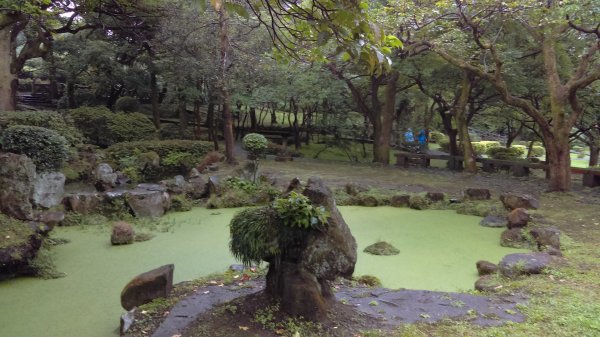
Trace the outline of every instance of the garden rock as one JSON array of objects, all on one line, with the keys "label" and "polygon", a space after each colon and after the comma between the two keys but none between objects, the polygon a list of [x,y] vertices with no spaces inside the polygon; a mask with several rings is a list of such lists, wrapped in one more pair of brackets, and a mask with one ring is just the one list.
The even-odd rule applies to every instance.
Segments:
[{"label": "garden rock", "polygon": [[64,195],[64,187],[66,179],[65,175],[59,172],[47,172],[45,173],[38,174],[34,182],[34,186],[32,198],[33,201],[36,206],[46,208],[50,208],[60,204]]},{"label": "garden rock", "polygon": [[363,251],[370,254],[375,255],[389,256],[392,255],[398,255],[400,252],[397,248],[387,242],[383,241],[380,241],[366,247]]},{"label": "garden rock", "polygon": [[160,184],[144,183],[142,183],[137,185],[136,189],[140,190],[153,191],[166,192],[167,190],[168,189],[164,186]]},{"label": "garden rock", "polygon": [[170,207],[170,197],[168,193],[155,190],[137,189],[125,192],[125,200],[133,212],[136,217],[159,217],[165,214],[165,213]]},{"label": "garden rock", "polygon": [[347,183],[345,186],[345,192],[349,195],[355,196],[359,194],[360,193],[365,192],[369,189],[361,185],[354,183]]},{"label": "garden rock", "polygon": [[474,287],[478,291],[491,293],[496,292],[500,289],[502,288],[502,286],[497,278],[493,275],[483,275],[475,282]]},{"label": "garden rock", "polygon": [[507,217],[508,223],[507,225],[509,229],[516,228],[521,228],[527,226],[528,223],[530,219],[530,216],[526,209],[522,208],[517,208],[515,209],[514,209],[509,213]]},{"label": "garden rock", "polygon": [[508,229],[504,231],[501,235],[500,245],[504,247],[523,248],[528,248],[530,245],[529,241],[524,237],[520,228],[511,228],[513,229]]},{"label": "garden rock", "polygon": [[43,223],[47,225],[51,228],[55,226],[60,224],[65,218],[65,216],[64,212],[54,211],[48,211],[37,214],[36,219],[36,221]]},{"label": "garden rock", "polygon": [[374,207],[378,206],[378,200],[373,196],[365,195],[361,195],[359,198],[359,205],[362,206],[370,207]]},{"label": "garden rock", "polygon": [[490,274],[494,274],[497,272],[498,266],[493,263],[488,261],[482,260],[476,262],[476,266],[478,271],[478,275],[481,276]]},{"label": "garden rock", "polygon": [[94,173],[94,185],[98,191],[102,192],[115,188],[118,176],[117,173],[115,173],[110,165],[106,163],[101,163],[95,168]]},{"label": "garden rock", "polygon": [[440,202],[444,200],[445,198],[445,194],[441,192],[427,192],[426,194],[426,198],[433,202]]},{"label": "garden rock", "polygon": [[217,177],[215,176],[210,176],[207,184],[209,195],[215,195],[215,196],[219,194],[221,190],[219,182]]},{"label": "garden rock", "polygon": [[111,245],[119,245],[130,244],[134,242],[135,236],[135,231],[132,225],[126,222],[120,221],[113,224],[112,232],[111,237]]},{"label": "garden rock", "polygon": [[88,214],[96,212],[100,209],[103,203],[103,197],[101,194],[94,192],[82,192],[75,194],[67,195],[63,201],[67,210],[68,210],[82,214]]},{"label": "garden rock", "polygon": [[293,256],[287,256],[279,265],[271,264],[267,276],[267,293],[279,299],[283,310],[289,314],[301,316],[313,320],[320,320],[326,317],[327,311],[335,298],[328,283],[338,277],[351,277],[357,259],[356,242],[335,204],[331,190],[318,178],[310,178],[303,192],[309,199],[314,206],[322,206],[329,211],[328,225],[324,231],[311,231],[306,238],[306,245]]},{"label": "garden rock", "polygon": [[168,264],[139,275],[132,279],[124,288],[121,293],[121,304],[124,309],[129,311],[138,306],[150,302],[156,298],[167,297],[171,291],[173,286],[173,278],[174,264]]},{"label": "garden rock", "polygon": [[193,178],[196,177],[201,176],[200,172],[196,168],[192,168],[189,173],[189,175],[188,173],[189,178]]},{"label": "garden rock", "polygon": [[554,227],[550,227],[544,228],[539,227],[537,228],[533,228],[530,232],[536,243],[539,250],[543,250],[547,248],[547,247],[551,247],[555,249],[560,251],[560,230]]},{"label": "garden rock", "polygon": [[35,166],[30,158],[24,155],[20,155],[9,153],[0,154],[0,212],[12,217],[23,220],[31,220],[33,217],[33,207],[30,200],[33,192],[35,177],[36,177]]},{"label": "garden rock", "polygon": [[130,328],[133,324],[135,320],[135,315],[137,310],[138,309],[134,308],[125,313],[125,314],[121,315],[120,320],[120,335],[124,335]]},{"label": "garden rock", "polygon": [[286,189],[285,193],[288,193],[293,191],[297,191],[301,190],[301,180],[297,177],[296,177],[292,179]]},{"label": "garden rock", "polygon": [[391,197],[390,201],[390,205],[394,207],[408,207],[410,204],[410,196],[408,195],[395,195]]},{"label": "garden rock", "polygon": [[464,195],[465,199],[472,200],[488,200],[491,198],[491,194],[489,190],[490,189],[478,188],[468,188],[464,190]]},{"label": "garden rock", "polygon": [[413,209],[420,210],[427,209],[429,205],[429,204],[428,200],[421,196],[417,195],[414,195],[410,197],[409,202],[409,207]]},{"label": "garden rock", "polygon": [[208,194],[208,187],[206,181],[200,176],[198,176],[189,178],[188,187],[186,190],[186,193],[190,198],[195,199],[200,199]]},{"label": "garden rock", "polygon": [[489,215],[482,219],[479,224],[482,226],[486,227],[499,228],[506,227],[507,225],[507,221],[506,217],[496,216],[493,215]]},{"label": "garden rock", "polygon": [[189,189],[188,183],[186,182],[184,177],[180,175],[176,175],[173,179],[164,180],[160,182],[160,185],[164,187],[169,194],[181,194],[185,193],[187,189]]},{"label": "garden rock", "polygon": [[521,194],[505,193],[500,196],[500,199],[504,205],[506,209],[511,210],[518,208],[533,209],[539,209],[539,201],[531,195],[525,194]]},{"label": "garden rock", "polygon": [[507,277],[512,278],[522,275],[539,274],[545,269],[549,267],[553,259],[549,254],[540,252],[536,252],[532,253],[518,253],[506,255],[498,265],[501,274]]}]

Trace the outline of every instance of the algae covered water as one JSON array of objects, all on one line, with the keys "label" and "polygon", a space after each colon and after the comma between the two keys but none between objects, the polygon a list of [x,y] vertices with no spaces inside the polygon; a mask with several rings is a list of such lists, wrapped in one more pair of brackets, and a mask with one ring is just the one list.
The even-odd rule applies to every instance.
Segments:
[{"label": "algae covered water", "polygon": [[[152,240],[125,246],[110,246],[109,228],[104,226],[56,228],[52,236],[68,239],[72,242],[54,248],[57,269],[68,274],[64,278],[49,280],[22,278],[0,282],[0,336],[22,337],[57,337],[70,336],[93,337],[118,336],[119,315],[124,311],[120,306],[120,290],[135,275],[167,263],[175,263],[175,283],[223,271],[235,261],[228,249],[228,224],[236,209],[210,210],[199,208],[189,212],[168,214],[164,220],[170,225],[157,232]],[[498,243],[501,229],[484,228],[478,225],[479,217],[459,215],[452,211],[420,211],[387,207],[369,208],[353,207],[339,207],[358,243],[359,256],[355,275],[368,274],[378,276],[386,287],[453,291],[472,288],[476,277],[475,262],[483,258],[496,263],[504,255],[517,250],[500,247]],[[365,247],[379,240],[385,240],[401,250],[397,256],[373,256],[361,252]]]}]

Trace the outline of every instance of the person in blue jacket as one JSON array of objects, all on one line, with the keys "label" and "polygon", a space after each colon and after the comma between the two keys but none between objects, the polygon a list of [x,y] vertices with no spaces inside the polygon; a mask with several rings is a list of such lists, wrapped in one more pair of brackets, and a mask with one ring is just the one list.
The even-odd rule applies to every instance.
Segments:
[{"label": "person in blue jacket", "polygon": [[415,141],[413,133],[411,128],[408,128],[404,135],[405,141],[407,145],[412,145]]}]

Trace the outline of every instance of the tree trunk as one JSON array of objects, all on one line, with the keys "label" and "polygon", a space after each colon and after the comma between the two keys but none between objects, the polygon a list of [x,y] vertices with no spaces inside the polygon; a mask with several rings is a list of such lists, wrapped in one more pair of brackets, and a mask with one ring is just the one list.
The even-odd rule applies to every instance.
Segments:
[{"label": "tree trunk", "polygon": [[208,132],[209,140],[213,141],[214,148],[215,152],[219,150],[219,146],[217,138],[215,131],[214,116],[215,105],[213,102],[209,102],[207,109],[207,118],[206,116]]},{"label": "tree trunk", "polygon": [[590,148],[590,152],[589,165],[591,167],[597,166],[599,163],[600,150],[600,146],[597,145],[592,143],[589,147]]},{"label": "tree trunk", "polygon": [[12,25],[8,25],[0,30],[0,107],[0,111],[12,111],[16,110],[16,90],[18,83],[17,74],[12,71],[11,66],[14,51],[11,30]]},{"label": "tree trunk", "polygon": [[257,127],[257,122],[256,109],[255,107],[251,107],[249,111],[250,117],[250,130],[254,131]]},{"label": "tree trunk", "polygon": [[473,76],[465,72],[463,76],[460,95],[455,108],[455,115],[457,123],[458,133],[460,137],[460,140],[463,153],[464,163],[464,168],[466,172],[476,173],[478,169],[476,163],[475,157],[468,131],[468,128],[466,116],[466,107],[471,93]]},{"label": "tree trunk", "polygon": [[398,73],[394,71],[389,74],[388,82],[386,86],[385,95],[385,99],[383,107],[379,111],[373,110],[375,117],[374,129],[379,129],[375,133],[376,137],[374,137],[374,161],[385,164],[389,164],[391,138],[393,126],[393,122],[395,115],[396,91],[396,86],[398,77]]},{"label": "tree trunk", "polygon": [[150,76],[151,97],[151,101],[153,121],[154,124],[157,129],[160,129],[160,116],[159,105],[159,95],[157,83],[156,73],[153,71],[151,71]]},{"label": "tree trunk", "polygon": [[184,96],[183,95],[183,89],[179,88],[178,91],[178,108],[179,122],[180,136],[183,137],[186,133],[186,132],[188,125],[187,103]]},{"label": "tree trunk", "polygon": [[227,163],[233,164],[237,162],[234,156],[233,148],[234,146],[233,119],[230,104],[230,95],[227,86],[227,71],[229,60],[229,39],[228,35],[229,31],[227,13],[220,5],[217,10],[219,18],[219,34],[220,40],[219,47],[220,51],[221,83],[221,97],[223,101],[223,133],[225,144],[225,154]]},{"label": "tree trunk", "polygon": [[66,86],[67,101],[68,107],[72,109],[77,107],[76,101],[75,98],[75,84],[73,80],[68,80]]}]

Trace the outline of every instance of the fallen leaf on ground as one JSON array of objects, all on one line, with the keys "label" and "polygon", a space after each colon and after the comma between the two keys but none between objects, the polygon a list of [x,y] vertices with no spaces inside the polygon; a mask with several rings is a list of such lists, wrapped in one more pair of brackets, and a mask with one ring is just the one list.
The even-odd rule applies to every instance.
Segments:
[{"label": "fallen leaf on ground", "polygon": [[239,326],[238,328],[241,330],[245,331],[249,330],[249,327],[245,326]]}]

